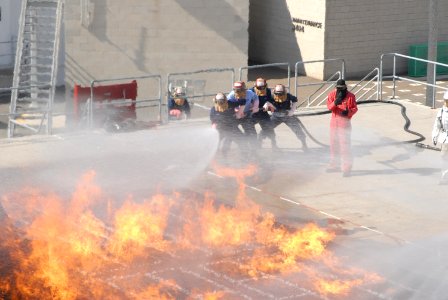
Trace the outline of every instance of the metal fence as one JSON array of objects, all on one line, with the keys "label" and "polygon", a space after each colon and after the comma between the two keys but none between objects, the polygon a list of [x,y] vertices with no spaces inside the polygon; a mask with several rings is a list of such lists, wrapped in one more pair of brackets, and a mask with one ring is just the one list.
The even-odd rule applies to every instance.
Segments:
[{"label": "metal fence", "polygon": [[[167,76],[166,102],[167,104],[171,96],[172,90],[175,86],[181,86],[185,88],[187,92],[187,97],[190,103],[197,107],[204,108],[209,108],[205,105],[202,105],[204,99],[211,98],[219,92],[223,92],[230,90],[235,80],[235,70],[232,68],[210,68],[212,69],[207,69],[188,72],[170,73]],[[218,78],[221,74],[225,74],[225,78]]]},{"label": "metal fence", "polygon": [[[345,77],[345,60],[337,58],[338,59],[328,59],[308,61],[302,61],[296,62],[295,66],[294,83],[294,94],[298,97],[300,93],[298,88],[312,87],[316,87],[316,90],[307,93],[307,97],[299,103],[298,107],[317,105],[321,105],[325,100],[329,91],[335,86],[337,80]],[[331,63],[333,62],[340,62],[341,64],[340,69],[331,75],[326,80],[307,83],[299,83],[299,67],[307,64],[324,63]]]},{"label": "metal fence", "polygon": [[[157,113],[157,117],[160,122],[169,119],[163,108],[167,105],[173,86],[183,86],[187,90],[189,100],[196,106],[209,109],[211,103],[201,103],[202,99],[210,99],[218,92],[230,91],[235,78],[235,70],[237,70],[239,80],[243,79],[243,72],[248,70],[276,67],[287,69],[288,88],[297,96],[305,96],[299,104],[299,108],[323,105],[330,90],[334,88],[337,80],[345,77],[345,60],[339,59],[329,59],[309,61],[300,61],[295,64],[294,75],[294,87],[290,86],[291,76],[291,71],[288,63],[281,63],[265,64],[241,67],[237,69],[231,68],[215,68],[186,72],[167,74],[165,91],[162,96],[162,79],[160,75],[151,75],[136,77],[123,77],[111,79],[95,80],[91,81],[91,98],[86,107],[87,118],[89,126],[92,126],[95,113],[94,105],[95,101],[93,92],[94,86],[107,82],[115,82],[129,80],[154,80],[153,86],[157,94],[153,97],[141,96],[140,91],[143,85],[139,84],[139,96],[137,100],[114,99],[114,101],[102,105],[116,105],[134,103],[138,104],[137,109],[154,108]],[[447,64],[440,63],[395,53],[381,54],[380,68],[375,68],[360,80],[350,84],[350,90],[360,99],[367,100],[371,99],[382,100],[382,93],[383,80],[393,79],[393,93],[392,98],[396,98],[396,81],[401,80],[441,89],[446,90],[447,88],[437,84],[430,84],[426,82],[396,75],[396,67],[397,59],[414,60],[448,68]],[[299,69],[305,65],[314,63],[338,63],[338,69],[324,80],[314,80],[310,82],[298,82],[303,80],[299,75]],[[392,58],[392,74],[388,75],[383,74],[386,63],[386,58]],[[51,117],[54,113],[49,110],[43,110],[38,113]],[[11,92],[12,88],[0,88],[0,93]],[[4,113],[0,115],[7,116],[11,119],[16,119],[16,115]],[[39,129],[44,124],[40,124]],[[435,103],[433,99],[433,108]]]},{"label": "metal fence", "polygon": [[276,68],[282,68],[287,67],[287,75],[286,73],[287,79],[287,83],[286,87],[287,87],[289,91],[290,87],[290,79],[291,75],[290,64],[288,63],[271,63],[271,64],[251,65],[253,66],[240,67],[239,70],[239,79],[241,82],[242,78],[243,70],[247,70],[247,71],[255,69],[257,69]]},{"label": "metal fence", "polygon": [[[160,75],[144,75],[146,76],[126,77],[122,77],[110,79],[97,79],[91,81],[90,90],[91,91],[90,98],[88,102],[87,116],[89,128],[93,128],[96,104],[95,103],[94,88],[97,84],[106,83],[115,83],[124,81],[135,80],[139,81],[148,79],[151,80],[155,80],[156,82],[154,86],[157,87],[157,95],[152,97],[146,94],[143,96],[139,92],[137,100],[126,99],[126,96],[120,99],[110,99],[110,101],[103,101],[100,105],[104,107],[113,106],[124,106],[132,104],[136,104],[136,110],[139,110],[147,108],[152,108],[157,107],[158,121],[162,121],[162,81]],[[141,84],[139,84],[139,91],[142,91],[143,88]]]},{"label": "metal fence", "polygon": [[[436,70],[436,66],[448,67],[448,65],[441,63],[427,60],[410,56],[403,55],[398,53],[387,53],[381,55],[379,73],[379,82],[380,82],[378,94],[379,99],[382,100],[382,84],[384,79],[393,79],[393,86],[392,90],[393,92],[392,99],[396,98],[396,81],[398,80],[410,82],[419,84],[423,85],[427,87],[440,88],[446,90],[446,88],[436,84],[433,84],[423,81],[416,80],[397,75],[396,70],[397,58],[402,59],[418,61],[434,65],[434,71],[433,78],[437,79]],[[392,75],[383,75],[384,66],[386,57],[392,57]],[[435,90],[432,94],[432,103],[431,107],[435,109]]]}]

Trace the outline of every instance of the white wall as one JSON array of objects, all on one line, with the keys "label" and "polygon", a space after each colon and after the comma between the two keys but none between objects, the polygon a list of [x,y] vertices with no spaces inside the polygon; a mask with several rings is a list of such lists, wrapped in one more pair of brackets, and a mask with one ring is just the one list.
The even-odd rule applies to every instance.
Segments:
[{"label": "white wall", "polygon": [[4,66],[9,67],[13,65],[13,59],[15,55],[14,51],[15,47],[10,42],[12,38],[17,36],[18,28],[18,21],[20,13],[21,5],[21,0],[0,0],[1,13],[0,30],[0,66]]},{"label": "white wall", "polygon": [[[258,63],[289,62],[293,70],[296,62],[301,61],[321,60],[324,56],[325,18],[325,0],[268,0],[262,1],[252,0],[250,4],[250,59]],[[323,68],[321,64],[304,64],[306,75],[314,77],[321,77]]]}]

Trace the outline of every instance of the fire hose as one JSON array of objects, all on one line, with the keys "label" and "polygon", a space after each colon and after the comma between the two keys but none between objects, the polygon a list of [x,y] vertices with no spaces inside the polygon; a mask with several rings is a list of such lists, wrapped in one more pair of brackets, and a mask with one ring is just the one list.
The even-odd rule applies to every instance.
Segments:
[{"label": "fire hose", "polygon": [[[408,144],[415,143],[416,147],[437,151],[441,151],[440,148],[434,147],[433,146],[421,143],[426,138],[420,133],[416,132],[409,129],[411,122],[406,113],[406,107],[402,104],[395,101],[387,100],[361,100],[356,102],[359,105],[373,103],[385,103],[390,104],[397,105],[401,107],[401,114],[405,120],[405,123],[403,129],[407,132],[418,137],[419,138],[411,140],[400,142],[393,143],[391,144],[410,143]],[[329,110],[320,111],[296,115],[297,116],[310,116],[328,114],[332,112]],[[324,147],[328,147],[328,145],[323,144],[318,141],[311,135],[301,121],[300,123],[306,134],[316,143]]]}]

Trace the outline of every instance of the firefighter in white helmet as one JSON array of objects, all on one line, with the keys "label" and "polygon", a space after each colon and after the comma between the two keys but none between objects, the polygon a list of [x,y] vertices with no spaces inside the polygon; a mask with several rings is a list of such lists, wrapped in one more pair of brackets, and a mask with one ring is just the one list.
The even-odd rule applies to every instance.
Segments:
[{"label": "firefighter in white helmet", "polygon": [[293,131],[297,138],[301,141],[303,150],[307,151],[308,149],[306,141],[306,137],[302,129],[302,125],[298,118],[294,116],[298,101],[296,97],[287,92],[286,87],[282,84],[277,84],[274,89],[274,93],[273,100],[267,101],[263,107],[263,110],[272,112],[271,119],[273,128],[274,128],[283,123],[284,123]]},{"label": "firefighter in white helmet", "polygon": [[259,111],[259,100],[257,95],[252,91],[247,89],[244,81],[238,81],[233,84],[233,90],[229,93],[227,98],[229,103],[229,106],[235,110],[235,114],[237,121],[242,127],[245,135],[248,141],[250,146],[254,148],[257,146],[257,133],[255,127],[255,122],[251,115]]},{"label": "firefighter in white helmet", "polygon": [[276,143],[274,130],[272,124],[269,113],[265,110],[262,109],[266,102],[273,101],[271,89],[268,86],[266,79],[261,77],[256,79],[254,86],[251,90],[258,95],[259,103],[259,108],[260,110],[252,115],[254,120],[255,124],[260,124],[261,130],[258,136],[259,143],[261,144],[263,139],[267,137],[271,140],[271,144],[273,148],[277,148]]},{"label": "firefighter in white helmet", "polygon": [[442,155],[441,178],[439,184],[444,184],[444,185],[448,184],[448,89],[444,94],[443,99],[444,97],[444,104],[438,112],[433,126],[432,137],[434,146],[441,142],[441,157]]},{"label": "firefighter in white helmet", "polygon": [[183,87],[176,87],[173,92],[168,102],[168,106],[170,119],[178,120],[183,118],[188,119],[191,115],[191,111],[188,99],[187,99],[185,91]]},{"label": "firefighter in white helmet", "polygon": [[240,150],[245,150],[245,140],[243,132],[239,129],[238,124],[235,120],[235,112],[233,108],[229,107],[229,104],[227,98],[224,93],[218,93],[213,99],[214,106],[210,109],[210,120],[214,128],[218,131],[220,144],[218,148],[222,152],[223,156],[227,154],[231,146],[231,143],[234,142],[239,146]]}]

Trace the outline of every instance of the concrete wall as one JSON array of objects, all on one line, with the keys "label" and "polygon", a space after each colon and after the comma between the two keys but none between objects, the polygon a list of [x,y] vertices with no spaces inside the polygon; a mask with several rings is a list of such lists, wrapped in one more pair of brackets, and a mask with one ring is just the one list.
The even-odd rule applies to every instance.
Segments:
[{"label": "concrete wall", "polygon": [[[409,45],[419,43],[427,43],[429,26],[428,21],[428,1],[414,0],[378,0],[374,1],[368,0],[327,0],[327,9],[325,47],[325,58],[340,57],[345,58],[347,65],[347,76],[355,77],[365,75],[375,67],[379,66],[381,53],[397,52],[407,56],[409,52]],[[438,17],[439,31],[439,41],[448,41],[448,22],[444,21],[448,16],[448,1],[439,1]],[[398,72],[404,72],[407,68],[407,60],[400,60]],[[384,65],[390,69],[391,63]]]},{"label": "concrete wall", "polygon": [[[250,26],[249,32],[250,36],[249,55],[250,59],[256,63],[289,62],[293,70],[296,62],[301,61],[305,61],[320,60],[324,58],[324,44],[325,0],[268,0],[262,1],[252,0],[250,4]],[[300,68],[301,72],[309,76],[316,77],[322,77],[323,68],[321,64],[304,64],[304,68]]]},{"label": "concrete wall", "polygon": [[237,67],[248,64],[248,18],[249,0],[82,0],[80,1],[66,1],[65,12],[65,47],[66,51],[65,64],[66,84],[72,87],[73,83],[88,84],[91,79],[104,79],[122,76],[135,76],[149,73],[165,75],[171,72],[180,72],[219,67]]},{"label": "concrete wall", "polygon": [[[428,37],[428,1],[414,0],[302,0],[268,0],[262,1],[252,0],[250,4],[250,35],[249,58],[257,63],[288,62],[293,66],[296,61],[304,61],[339,58],[344,59],[347,67],[346,72],[346,77],[362,77],[374,68],[379,66],[381,54],[393,52],[409,55],[409,45],[419,43],[427,43]],[[326,78],[341,67],[338,63],[308,65],[302,73],[319,79]],[[439,30],[438,41],[448,41],[448,22],[444,22],[448,17],[448,1],[439,1],[438,18]],[[398,65],[398,71],[402,73],[407,71],[407,60],[399,60]],[[390,61],[385,66],[385,71],[389,71],[391,67]],[[295,33],[290,30],[293,26],[297,27]]]},{"label": "concrete wall", "polygon": [[0,0],[1,17],[0,24],[0,44],[0,67],[12,67],[14,62],[15,50],[15,46],[10,41],[16,38],[18,33],[18,22],[20,13],[21,5],[21,0]]}]

